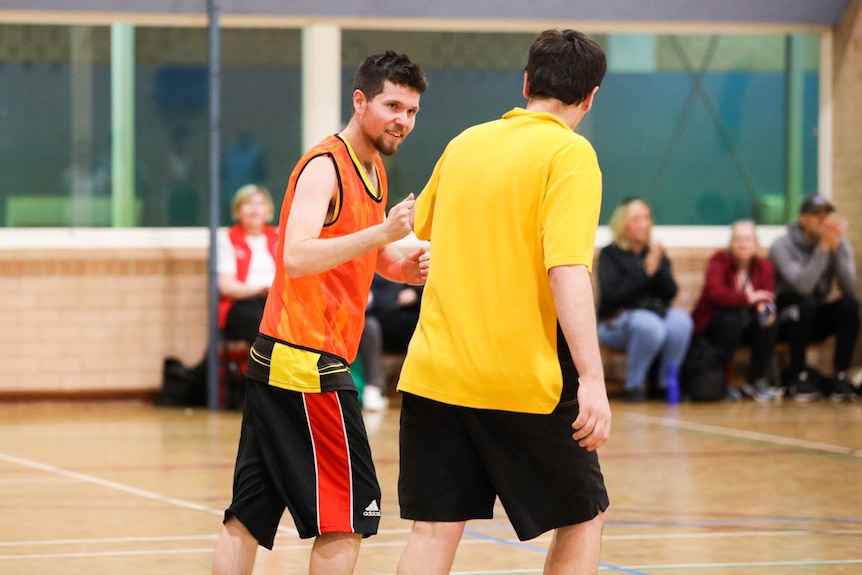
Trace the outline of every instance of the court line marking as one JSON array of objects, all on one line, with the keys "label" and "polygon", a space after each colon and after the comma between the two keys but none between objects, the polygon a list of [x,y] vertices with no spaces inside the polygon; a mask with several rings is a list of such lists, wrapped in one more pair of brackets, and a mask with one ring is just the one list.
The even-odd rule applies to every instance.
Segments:
[{"label": "court line marking", "polygon": [[[146,490],[84,474],[3,453],[0,453],[0,460],[52,474],[108,488],[160,502],[192,510],[205,512],[213,515],[222,516],[225,510],[223,510]],[[278,531],[299,535],[295,530],[279,524]]]},{"label": "court line marking", "polygon": [[[777,516],[765,517],[748,519],[742,518],[718,520],[635,520],[608,522],[605,527],[622,529],[644,527],[660,528],[679,527],[711,528],[716,527],[737,527],[756,525],[771,525],[775,524],[784,525],[822,523],[843,523],[854,524],[862,522],[862,517],[797,517],[783,517]],[[618,513],[632,512],[643,513],[647,511],[639,509],[620,509]],[[819,530],[809,529],[811,533]]]},{"label": "court line marking", "polygon": [[[14,560],[73,558],[152,555],[167,554],[171,555],[185,553],[212,553],[214,548],[210,547],[201,548],[189,547],[174,549],[147,549],[104,551],[83,551],[48,553],[39,553],[7,555],[0,555],[0,561]],[[273,546],[273,551],[311,550],[313,542]],[[375,543],[363,542],[361,547],[392,547],[396,546],[403,547],[404,541],[396,542],[379,542]],[[488,543],[484,541],[473,541],[471,542],[461,542],[467,544]],[[215,536],[207,537],[214,540]],[[91,540],[96,543],[100,540]]]},{"label": "court line marking", "polygon": [[[858,565],[862,564],[862,559],[852,559],[850,560],[813,560],[770,562],[744,562],[702,563],[635,565],[624,568],[636,573],[640,570],[660,570],[701,569],[732,568],[752,567],[759,568],[790,567],[808,567],[827,566]],[[456,571],[452,571],[450,575],[527,575],[544,573],[540,567],[536,569],[506,570]],[[619,569],[603,565],[598,568],[600,572],[614,571]]]},{"label": "court line marking", "polygon": [[[621,566],[613,566],[602,563],[598,569],[602,572],[642,573],[646,570],[708,569],[752,567],[757,568],[862,565],[862,559],[828,560],[809,560],[784,561],[701,563],[674,563]],[[123,551],[77,552],[42,554],[23,554],[0,556],[0,561],[11,560],[38,560],[64,558],[120,557],[128,556],[212,553],[212,547],[199,548],[132,550]],[[542,568],[535,569],[513,570],[453,571],[451,575],[525,575],[542,573]],[[286,550],[309,550],[312,543],[299,543],[288,545],[276,545],[273,551]],[[364,542],[362,547],[385,547],[402,546],[404,542]],[[481,544],[494,542],[481,538],[464,541],[460,544]],[[190,536],[188,539],[211,539],[213,536]],[[162,537],[166,540],[187,539],[182,537]],[[127,538],[131,539],[148,539],[146,538]]]},{"label": "court line marking", "polygon": [[141,489],[116,482],[76,472],[50,465],[5,454],[0,453],[0,460],[37,470],[86,483],[97,485],[153,500],[193,510],[207,512],[211,514],[221,515],[223,511],[207,506]]},{"label": "court line marking", "polygon": [[[633,573],[641,573],[646,570],[710,569],[752,567],[758,568],[862,565],[862,559],[848,559],[844,560],[814,560],[746,562],[648,564],[616,567],[602,564],[598,571],[607,572],[611,571]],[[151,555],[170,555],[200,553],[212,553],[212,547],[200,548],[172,549],[92,552],[81,552],[46,554],[25,554],[0,556],[0,560],[18,560],[41,559],[110,557]],[[542,568],[535,569],[513,570],[452,571],[452,575],[514,575],[542,573]],[[274,550],[308,549],[312,546],[308,545],[277,546]]]},{"label": "court line marking", "polygon": [[24,554],[0,556],[0,561],[15,560],[37,560],[71,558],[123,557],[130,556],[175,555],[179,554],[206,553],[213,554],[213,547],[207,547],[205,548],[165,549],[131,550],[123,551],[81,552],[52,553],[40,554]]},{"label": "court line marking", "polygon": [[37,546],[60,545],[85,545],[136,542],[161,542],[195,540],[210,540],[215,541],[217,534],[207,535],[166,536],[128,537],[104,538],[40,540],[16,541],[0,541],[0,547],[18,547]]},{"label": "court line marking", "polygon": [[[705,432],[751,440],[756,440],[832,453],[862,457],[862,451],[854,449],[760,433],[742,431],[666,418],[627,413],[626,417],[665,426]],[[94,484],[172,505],[217,515],[222,515],[222,510],[72,471],[9,455],[0,453],[1,460],[86,483]],[[741,566],[789,566],[862,564],[862,560],[843,561],[738,563],[634,566],[626,568],[602,564],[599,570],[635,573],[637,569],[715,568]],[[0,556],[0,560],[93,556],[124,556],[146,554],[154,551],[108,551],[110,552],[84,553],[17,555]],[[511,545],[517,542],[485,536],[471,531],[464,534],[492,542],[501,542]],[[459,572],[459,575],[501,573],[540,573],[541,569],[524,571]],[[211,548],[179,550],[158,550],[154,553],[173,554],[188,552],[212,552]],[[369,543],[364,544],[371,547],[399,545],[404,543]],[[714,537],[718,534],[680,534],[685,537]],[[639,537],[605,535],[610,539]],[[547,552],[542,548],[523,545],[536,551]],[[279,526],[280,531],[296,532],[288,528]],[[301,545],[287,548],[307,548]],[[734,533],[725,536],[739,536]],[[798,532],[803,535],[811,532]]]},{"label": "court line marking", "polygon": [[15,479],[0,479],[0,484],[8,485],[33,484],[62,483],[69,483],[73,481],[71,478],[55,477],[23,477]]},{"label": "court line marking", "polygon": [[[862,529],[858,530],[833,530],[817,531],[813,530],[725,532],[717,533],[681,533],[657,534],[604,535],[602,540],[614,540],[618,541],[659,539],[664,540],[713,538],[790,537],[820,535],[862,535]],[[217,534],[199,535],[157,536],[39,540],[0,541],[0,547],[17,547],[61,545],[93,545],[121,543],[194,541],[198,540],[215,541]],[[387,547],[397,545],[403,545],[404,541],[382,541],[364,540],[361,547]],[[461,544],[473,545],[497,542],[493,538],[477,537],[473,539],[462,540]],[[379,531],[377,536],[390,535],[405,535],[410,533],[410,529],[391,529]],[[276,549],[294,549],[311,547],[311,543],[306,544],[276,545]],[[545,536],[530,540],[534,542],[551,542],[551,537]],[[544,551],[544,548],[532,547],[531,550]],[[501,540],[515,542],[517,541],[500,538]]]},{"label": "court line marking", "polygon": [[685,533],[665,535],[659,534],[604,535],[601,539],[618,541],[633,540],[644,540],[653,539],[657,540],[680,539],[714,539],[742,537],[746,538],[759,537],[790,537],[820,535],[862,535],[862,530],[794,530],[790,531],[764,531],[721,533]]},{"label": "court line marking", "polygon": [[[537,546],[531,543],[523,542],[522,541],[487,535],[473,530],[465,529],[464,534],[477,539],[489,542],[502,544],[510,547],[514,547],[546,554],[548,550],[546,548]],[[649,575],[643,572],[624,567],[612,565],[601,561],[600,566],[615,572],[627,573],[630,575]],[[535,539],[530,541],[537,541]]]},{"label": "court line marking", "polygon": [[[743,562],[737,563],[727,562],[723,563],[679,564],[634,565],[627,568],[637,570],[646,569],[655,570],[701,569],[755,567],[759,568],[786,567],[826,566],[845,565],[857,565],[862,564],[862,559],[855,560],[798,561],[776,562]],[[525,569],[523,570],[512,570],[452,571],[450,575],[518,575],[541,574],[543,569]],[[599,571],[612,571],[616,569],[600,565]]]},{"label": "court line marking", "polygon": [[[862,559],[849,559],[845,560],[815,560],[747,562],[686,563],[670,564],[637,565],[632,568],[647,570],[666,570],[699,569],[736,568],[750,567],[759,568],[792,567],[834,566],[847,565],[862,565]],[[491,575],[491,572],[476,572],[475,575]],[[609,570],[600,567],[600,571]],[[466,573],[461,573],[457,575],[469,575]]]},{"label": "court line marking", "polygon": [[624,414],[625,419],[651,423],[667,427],[697,431],[719,435],[804,449],[862,458],[862,450],[855,448],[840,446],[757,432],[740,430],[670,418],[628,412]]}]

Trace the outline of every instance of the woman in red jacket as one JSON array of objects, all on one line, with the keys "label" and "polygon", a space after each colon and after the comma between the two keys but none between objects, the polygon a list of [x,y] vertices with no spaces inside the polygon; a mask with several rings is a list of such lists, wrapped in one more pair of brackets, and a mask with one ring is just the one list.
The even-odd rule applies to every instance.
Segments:
[{"label": "woman in red jacket", "polygon": [[744,219],[732,225],[730,248],[715,253],[709,261],[702,292],[692,314],[695,336],[704,337],[723,351],[724,360],[730,362],[736,349],[742,345],[750,345],[752,351],[747,382],[742,389],[743,393],[760,401],[767,401],[775,397],[775,390],[768,385],[766,375],[769,368],[777,334],[777,327],[774,300],[775,272],[770,261],[758,255],[759,246],[754,222]]},{"label": "woman in red jacket", "polygon": [[225,339],[245,340],[251,345],[257,335],[266,298],[275,274],[275,251],[277,240],[277,228],[271,225],[274,213],[273,202],[269,193],[264,187],[249,183],[236,191],[231,206],[231,211],[236,224],[228,229],[219,230],[217,238],[217,280],[220,299],[219,308],[219,327],[223,330]]}]

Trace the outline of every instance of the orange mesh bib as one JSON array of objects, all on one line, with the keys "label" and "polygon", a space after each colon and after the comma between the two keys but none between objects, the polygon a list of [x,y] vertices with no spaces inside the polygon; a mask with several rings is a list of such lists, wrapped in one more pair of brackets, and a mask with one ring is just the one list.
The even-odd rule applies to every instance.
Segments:
[{"label": "orange mesh bib", "polygon": [[[372,251],[319,274],[296,278],[288,277],[284,270],[284,244],[280,238],[277,249],[275,278],[266,306],[260,329],[260,333],[293,346],[332,354],[351,362],[355,359],[364,325],[365,310],[377,260],[377,250]],[[298,178],[309,161],[318,156],[330,156],[336,168],[338,185],[334,220],[323,227],[320,238],[331,238],[346,235],[380,223],[384,220],[387,192],[387,180],[381,158],[375,159],[380,192],[378,196],[370,186],[363,170],[346,141],[337,136],[330,136],[306,153],[298,163],[290,177],[280,216],[279,237],[283,239]]]}]

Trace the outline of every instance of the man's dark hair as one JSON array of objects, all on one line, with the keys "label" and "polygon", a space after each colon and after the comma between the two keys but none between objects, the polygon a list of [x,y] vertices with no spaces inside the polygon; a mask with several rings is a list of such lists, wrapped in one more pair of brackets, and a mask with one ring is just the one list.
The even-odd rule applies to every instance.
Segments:
[{"label": "man's dark hair", "polygon": [[383,91],[384,82],[387,80],[394,84],[410,88],[421,94],[427,89],[427,81],[424,73],[419,65],[412,62],[406,54],[397,55],[392,49],[387,51],[371,55],[363,61],[358,68],[354,80],[353,89],[362,91],[366,98],[370,100]]},{"label": "man's dark hair", "polygon": [[568,105],[581,103],[586,99],[595,87],[600,85],[605,75],[607,67],[606,58],[603,50],[599,44],[582,33],[572,30],[551,29],[543,32],[536,38],[530,48],[526,70],[530,97],[555,98]]}]

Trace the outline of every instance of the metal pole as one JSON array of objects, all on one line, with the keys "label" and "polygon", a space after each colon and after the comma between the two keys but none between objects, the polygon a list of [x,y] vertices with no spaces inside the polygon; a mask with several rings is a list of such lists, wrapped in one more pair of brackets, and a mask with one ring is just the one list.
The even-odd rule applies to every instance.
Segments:
[{"label": "metal pole", "polygon": [[795,218],[803,196],[803,126],[804,92],[803,47],[800,36],[791,34],[787,36],[785,43],[786,61],[785,67],[786,81],[786,141],[785,148],[786,162],[785,179],[786,185],[785,220],[789,222]]},{"label": "metal pole", "polygon": [[209,104],[210,150],[209,250],[208,271],[208,323],[209,341],[207,356],[208,407],[214,410],[220,408],[218,373],[218,348],[219,338],[217,320],[218,297],[216,267],[217,258],[216,249],[216,235],[219,225],[220,205],[220,53],[219,8],[217,0],[207,0],[207,6],[209,26]]},{"label": "metal pole", "polygon": [[138,225],[135,210],[135,133],[136,129],[135,116],[135,29],[133,25],[116,23],[111,25],[111,92],[112,138],[111,183],[112,211],[111,222],[114,227],[132,227]]}]

